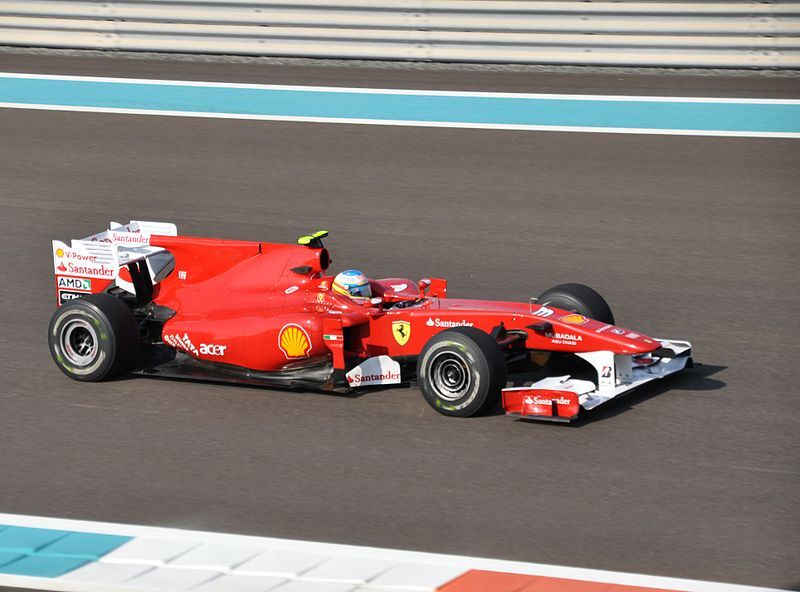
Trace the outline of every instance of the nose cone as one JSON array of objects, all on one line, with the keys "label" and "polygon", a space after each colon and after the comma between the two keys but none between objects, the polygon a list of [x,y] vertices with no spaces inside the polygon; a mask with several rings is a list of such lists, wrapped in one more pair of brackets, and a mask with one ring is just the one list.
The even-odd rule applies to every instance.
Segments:
[{"label": "nose cone", "polygon": [[[553,350],[583,352],[607,350],[619,354],[633,355],[650,352],[661,346],[656,340],[641,333],[598,321],[573,313],[558,315],[554,315],[546,320],[542,320],[527,326],[536,332],[537,336],[545,338],[545,350],[549,345]],[[537,344],[531,344],[535,349]]]},{"label": "nose cone", "polygon": [[595,330],[595,334],[608,343],[615,346],[606,348],[621,354],[637,354],[650,352],[660,347],[658,341],[644,334],[619,327],[611,325],[603,325]]}]

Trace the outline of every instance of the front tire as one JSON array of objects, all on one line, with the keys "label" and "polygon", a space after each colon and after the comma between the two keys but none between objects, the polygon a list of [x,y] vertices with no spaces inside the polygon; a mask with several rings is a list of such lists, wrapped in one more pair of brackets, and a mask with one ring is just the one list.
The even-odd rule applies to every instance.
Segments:
[{"label": "front tire", "polygon": [[537,298],[537,304],[544,306],[550,306],[577,313],[601,322],[613,325],[615,324],[614,316],[610,307],[603,297],[593,289],[582,284],[569,283],[556,286],[545,291]]},{"label": "front tire", "polygon": [[468,417],[484,413],[497,404],[506,380],[506,368],[505,359],[496,342],[487,333],[472,327],[460,327],[441,332],[430,339],[421,352],[417,364],[418,382],[422,393],[427,402],[440,413],[447,416]]},{"label": "front tire", "polygon": [[90,294],[64,304],[53,315],[50,323],[48,337],[50,352],[58,368],[72,379],[80,381],[96,381],[112,378],[132,368],[136,361],[139,345],[138,325],[132,312],[126,304],[117,298],[108,294]]}]

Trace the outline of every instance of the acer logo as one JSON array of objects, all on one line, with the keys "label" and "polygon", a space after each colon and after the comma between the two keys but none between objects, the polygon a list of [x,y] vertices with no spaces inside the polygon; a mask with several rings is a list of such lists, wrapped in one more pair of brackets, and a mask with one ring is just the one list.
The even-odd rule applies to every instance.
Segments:
[{"label": "acer logo", "polygon": [[219,356],[224,356],[225,351],[227,348],[227,346],[212,344],[202,344],[201,342],[199,349],[200,354],[204,355]]}]

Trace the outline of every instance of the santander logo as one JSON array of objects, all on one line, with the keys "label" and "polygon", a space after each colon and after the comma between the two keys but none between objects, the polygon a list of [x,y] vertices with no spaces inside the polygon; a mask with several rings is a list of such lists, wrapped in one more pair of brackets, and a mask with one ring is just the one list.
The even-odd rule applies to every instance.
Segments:
[{"label": "santander logo", "polygon": [[346,377],[348,382],[351,386],[358,386],[363,383],[367,383],[398,382],[400,381],[401,376],[399,372],[389,371],[383,372],[385,373],[364,375],[356,373],[351,376],[349,375]]}]

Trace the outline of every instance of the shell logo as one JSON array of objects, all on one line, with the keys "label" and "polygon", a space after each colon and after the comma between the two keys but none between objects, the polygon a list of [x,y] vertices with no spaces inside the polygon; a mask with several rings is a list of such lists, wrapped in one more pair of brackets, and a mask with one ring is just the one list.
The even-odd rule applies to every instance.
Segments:
[{"label": "shell logo", "polygon": [[582,315],[578,314],[573,314],[558,318],[560,321],[571,324],[580,325],[587,323],[590,319]]},{"label": "shell logo", "polygon": [[58,248],[56,251],[56,256],[59,257],[63,257],[65,254],[64,250],[62,248]]},{"label": "shell logo", "polygon": [[309,336],[305,329],[296,324],[287,324],[280,331],[278,337],[278,345],[281,350],[288,359],[309,357],[309,354],[312,348]]}]

